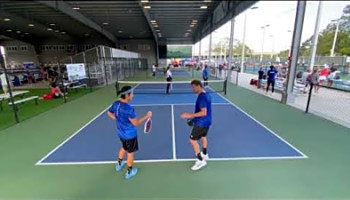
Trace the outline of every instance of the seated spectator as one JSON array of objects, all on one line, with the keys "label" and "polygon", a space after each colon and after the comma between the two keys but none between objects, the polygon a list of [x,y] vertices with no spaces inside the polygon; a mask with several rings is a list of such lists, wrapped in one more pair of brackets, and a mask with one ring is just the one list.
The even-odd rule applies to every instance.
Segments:
[{"label": "seated spectator", "polygon": [[49,94],[45,94],[41,97],[38,99],[42,100],[51,99],[55,99],[63,97],[64,95],[60,88],[54,83],[52,83],[51,86],[51,92]]}]

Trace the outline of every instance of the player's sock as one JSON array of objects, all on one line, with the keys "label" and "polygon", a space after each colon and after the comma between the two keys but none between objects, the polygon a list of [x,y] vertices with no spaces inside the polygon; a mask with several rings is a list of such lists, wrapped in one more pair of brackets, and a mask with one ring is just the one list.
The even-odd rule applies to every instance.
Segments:
[{"label": "player's sock", "polygon": [[201,153],[198,153],[197,156],[197,157],[201,162],[203,159]]},{"label": "player's sock", "polygon": [[203,148],[202,151],[205,156],[207,153],[207,148]]},{"label": "player's sock", "polygon": [[122,158],[118,158],[118,164],[120,165],[122,163],[123,159]]},{"label": "player's sock", "polygon": [[128,166],[127,173],[131,174],[130,173],[132,169],[132,166]]}]

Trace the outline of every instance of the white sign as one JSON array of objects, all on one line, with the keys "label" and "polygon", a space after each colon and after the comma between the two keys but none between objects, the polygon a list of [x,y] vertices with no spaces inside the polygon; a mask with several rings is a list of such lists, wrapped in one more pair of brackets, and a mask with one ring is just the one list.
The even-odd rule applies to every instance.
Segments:
[{"label": "white sign", "polygon": [[76,64],[66,64],[68,76],[69,81],[74,81],[84,79],[86,78],[86,74],[85,67],[84,63],[80,63]]},{"label": "white sign", "polygon": [[347,63],[350,63],[350,57],[347,57],[346,60]]}]

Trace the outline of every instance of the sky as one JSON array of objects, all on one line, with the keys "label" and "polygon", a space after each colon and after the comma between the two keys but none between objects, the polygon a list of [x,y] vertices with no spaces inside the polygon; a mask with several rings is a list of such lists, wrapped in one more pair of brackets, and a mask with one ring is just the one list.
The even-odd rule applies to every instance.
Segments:
[{"label": "sky", "polygon": [[[255,52],[260,53],[262,50],[263,32],[261,27],[268,24],[270,25],[265,31],[265,40],[263,50],[264,53],[278,52],[282,50],[288,49],[291,44],[295,18],[297,1],[260,1],[253,5],[259,7],[253,10],[249,9],[235,18],[234,33],[234,38],[242,42],[243,38],[244,16],[247,11],[246,41],[246,45],[250,47]],[[320,27],[320,31],[326,28],[326,27],[333,19],[337,19],[341,17],[342,11],[345,6],[350,4],[350,1],[323,1],[322,5]],[[302,35],[302,42],[306,40],[312,36],[314,32],[319,1],[308,1],[307,4]],[[229,37],[231,27],[231,23],[230,21],[214,31],[212,38],[212,43],[213,45],[219,42],[220,38]],[[209,36],[208,36],[202,40],[201,49],[202,47],[202,53],[208,50],[209,44]],[[197,43],[194,48],[195,54],[198,54],[199,48],[199,44]],[[290,29],[292,32],[288,32]]]}]

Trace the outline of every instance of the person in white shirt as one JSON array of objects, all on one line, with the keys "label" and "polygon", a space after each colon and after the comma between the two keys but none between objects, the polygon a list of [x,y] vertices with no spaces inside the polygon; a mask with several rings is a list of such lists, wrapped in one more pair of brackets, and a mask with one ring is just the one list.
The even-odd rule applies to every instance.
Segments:
[{"label": "person in white shirt", "polygon": [[0,74],[0,79],[3,91],[4,91],[4,94],[7,94],[8,90],[8,85],[6,80],[6,76],[5,73],[1,73],[3,74]]},{"label": "person in white shirt", "polygon": [[153,66],[152,64],[152,76],[155,77],[156,73],[156,67],[158,67],[154,64]]},{"label": "person in white shirt", "polygon": [[172,81],[172,73],[170,69],[170,67],[168,67],[166,73],[166,81],[168,82],[166,92],[166,94],[169,94],[169,91],[171,84],[170,82]]}]

